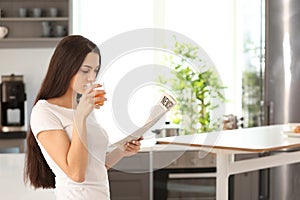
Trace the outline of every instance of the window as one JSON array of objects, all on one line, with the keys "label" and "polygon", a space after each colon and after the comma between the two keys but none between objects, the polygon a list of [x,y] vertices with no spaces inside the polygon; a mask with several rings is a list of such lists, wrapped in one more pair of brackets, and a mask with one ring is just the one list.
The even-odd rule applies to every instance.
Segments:
[{"label": "window", "polygon": [[[246,34],[257,42],[257,34],[261,34],[260,17],[260,0],[251,1],[227,0],[145,0],[112,0],[108,1],[100,0],[74,0],[74,34],[78,33],[83,35],[100,44],[104,42],[112,37],[124,32],[144,28],[160,28],[167,29],[178,32],[193,40],[203,48],[214,63],[218,71],[222,81],[227,88],[225,94],[228,101],[226,104],[226,113],[242,116],[242,73],[245,65],[244,43]],[[138,52],[131,52],[122,56],[111,64],[109,75],[105,81],[106,86],[119,83],[118,82],[122,76],[136,67],[153,63],[157,63],[157,57],[156,52],[143,50]],[[147,106],[137,105],[147,93],[144,91],[137,91],[130,100],[128,109],[129,115],[136,124],[145,119],[145,113],[147,113]],[[114,127],[111,123],[106,123],[108,131]]]}]

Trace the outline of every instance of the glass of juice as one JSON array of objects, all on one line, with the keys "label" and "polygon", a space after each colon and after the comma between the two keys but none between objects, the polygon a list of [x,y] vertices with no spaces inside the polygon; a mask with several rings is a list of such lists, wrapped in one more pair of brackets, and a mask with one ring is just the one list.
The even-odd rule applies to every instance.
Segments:
[{"label": "glass of juice", "polygon": [[106,94],[105,90],[104,83],[100,83],[100,86],[94,89],[95,95],[94,93],[95,103],[94,101],[95,106],[103,106],[104,104],[105,99],[106,101],[105,96],[105,92]]}]

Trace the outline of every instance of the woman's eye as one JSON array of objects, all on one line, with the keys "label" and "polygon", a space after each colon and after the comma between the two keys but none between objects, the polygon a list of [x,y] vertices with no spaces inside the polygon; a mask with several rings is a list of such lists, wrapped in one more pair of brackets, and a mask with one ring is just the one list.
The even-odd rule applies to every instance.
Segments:
[{"label": "woman's eye", "polygon": [[84,73],[89,73],[89,70],[80,70]]}]

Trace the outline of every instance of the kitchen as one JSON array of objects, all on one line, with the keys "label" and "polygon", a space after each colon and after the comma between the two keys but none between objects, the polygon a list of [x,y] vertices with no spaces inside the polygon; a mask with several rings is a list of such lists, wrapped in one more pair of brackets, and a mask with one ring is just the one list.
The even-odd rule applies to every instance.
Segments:
[{"label": "kitchen", "polygon": [[[257,1],[254,5],[246,2],[244,6],[251,8],[256,11],[255,14],[241,11],[241,5],[236,1],[224,1],[216,0],[207,2],[200,1],[199,5],[193,1],[188,1],[183,4],[182,1],[160,1],[156,0],[142,2],[138,1],[129,1],[141,9],[134,10],[128,3],[117,1],[113,1],[102,6],[91,0],[88,5],[82,1],[73,1],[73,23],[72,32],[83,34],[98,42],[101,44],[110,38],[123,32],[141,28],[165,28],[179,32],[194,40],[203,47],[215,64],[220,74],[225,76],[221,76],[223,83],[229,88],[225,92],[227,96],[232,97],[226,107],[226,113],[233,113],[239,117],[244,116],[244,127],[249,119],[251,115],[245,116],[242,110],[242,103],[240,100],[242,96],[242,91],[241,87],[242,81],[242,70],[240,66],[245,66],[243,58],[243,46],[241,42],[243,36],[241,32],[251,30],[254,35],[252,39],[259,47],[261,43],[260,39],[265,36],[260,35],[262,25],[259,19],[261,10],[260,6],[263,1]],[[35,96],[42,78],[39,74],[44,74],[54,48],[47,48],[39,47],[37,48],[4,48],[0,49],[1,70],[1,75],[7,75],[13,73],[23,75],[26,86],[27,102],[27,112],[26,116],[28,116]],[[252,51],[247,58],[251,65],[253,62],[258,73],[262,62]],[[99,19],[89,17],[86,13],[98,13]],[[247,21],[242,21],[244,18],[235,17],[242,14],[249,14]],[[237,177],[241,179],[256,179],[257,176],[248,177]],[[146,63],[142,61],[134,61],[136,66]],[[273,121],[273,123],[286,123],[289,121]],[[256,124],[261,124],[258,114]],[[138,56],[135,55],[130,58],[130,62]],[[265,109],[270,109],[273,107],[267,104]],[[177,15],[178,8],[183,14]],[[197,22],[193,23],[195,17]],[[123,16],[122,18],[114,16]],[[111,24],[117,25],[112,27]],[[272,49],[277,47],[269,47]]]}]

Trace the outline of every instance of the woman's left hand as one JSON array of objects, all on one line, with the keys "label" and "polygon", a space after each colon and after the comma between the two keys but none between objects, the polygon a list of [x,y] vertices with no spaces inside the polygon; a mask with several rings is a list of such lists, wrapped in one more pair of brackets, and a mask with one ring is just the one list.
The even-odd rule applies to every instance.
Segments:
[{"label": "woman's left hand", "polygon": [[140,149],[141,143],[139,142],[145,138],[142,137],[135,140],[132,140],[129,142],[125,144],[125,156],[130,156],[136,154]]}]

